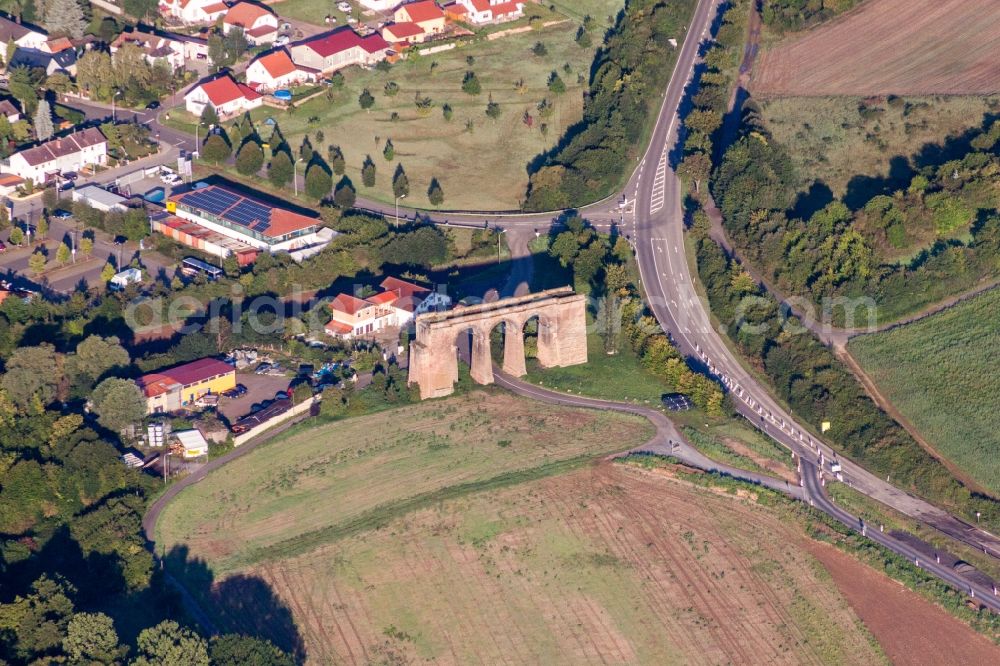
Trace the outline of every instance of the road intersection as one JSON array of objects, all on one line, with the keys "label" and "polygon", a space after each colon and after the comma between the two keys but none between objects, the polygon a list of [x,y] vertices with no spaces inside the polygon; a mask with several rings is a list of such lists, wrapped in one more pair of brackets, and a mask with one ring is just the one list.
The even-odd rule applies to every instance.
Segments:
[{"label": "road intersection", "polygon": [[[579,212],[599,228],[619,227],[633,244],[648,305],[661,326],[669,333],[683,354],[701,364],[729,390],[740,413],[757,428],[794,452],[801,465],[802,487],[791,494],[922,567],[996,611],[1000,611],[1000,600],[995,591],[977,586],[946,567],[923,561],[912,547],[880,531],[870,530],[859,520],[829,501],[820,478],[835,478],[831,465],[835,460],[841,467],[838,478],[858,491],[906,515],[929,524],[958,541],[1000,558],[1000,539],[902,491],[849,460],[841,458],[808,427],[800,425],[737,358],[714,327],[708,311],[697,292],[685,250],[682,188],[667,159],[678,141],[679,114],[685,91],[719,10],[720,0],[700,0],[677,58],[649,144],[621,193],[580,208]],[[531,233],[548,232],[564,211],[528,214],[509,212],[464,212],[430,213],[409,209],[406,214],[408,220],[418,216],[439,224],[488,225],[516,233],[520,242]],[[564,403],[601,409],[631,410],[633,406],[555,394],[508,379],[498,379],[498,383],[542,400],[571,400]],[[160,124],[156,112],[138,112],[137,121],[148,124],[158,137],[181,149],[194,150],[194,138]],[[673,451],[694,461],[699,455],[675,432],[667,438]],[[359,198],[357,207],[391,216],[393,206]],[[98,105],[80,104],[90,118],[105,117],[108,110]],[[655,422],[668,420],[660,413],[650,409]]]}]

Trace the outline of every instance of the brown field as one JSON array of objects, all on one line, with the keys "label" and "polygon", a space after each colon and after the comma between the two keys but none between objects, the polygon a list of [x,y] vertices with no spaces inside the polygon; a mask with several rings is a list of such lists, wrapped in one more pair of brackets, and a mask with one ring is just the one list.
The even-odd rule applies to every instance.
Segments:
[{"label": "brown field", "polygon": [[870,0],[837,19],[805,33],[794,36],[764,52],[755,68],[750,88],[755,96],[929,94],[988,94],[1000,92],[1000,10],[996,0]]},{"label": "brown field", "polygon": [[942,664],[1000,664],[1000,648],[985,637],[943,610],[923,600],[919,595],[839,550],[826,544],[811,542],[809,551],[821,561],[858,615],[877,639],[891,662],[897,666],[936,666]]},{"label": "brown field", "polygon": [[[243,572],[261,577],[291,609],[310,663],[574,664],[597,663],[875,664],[885,659],[820,564],[802,548],[805,537],[795,523],[746,499],[725,496],[633,466],[603,463],[567,474],[458,498],[402,516],[378,530],[357,534],[294,557],[259,564]],[[244,604],[231,612],[219,608],[219,624],[233,630],[258,613]]]}]

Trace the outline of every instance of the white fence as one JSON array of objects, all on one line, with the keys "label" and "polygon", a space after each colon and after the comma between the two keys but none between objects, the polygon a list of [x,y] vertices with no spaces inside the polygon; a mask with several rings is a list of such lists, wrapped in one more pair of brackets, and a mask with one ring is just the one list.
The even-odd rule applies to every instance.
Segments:
[{"label": "white fence", "polygon": [[268,430],[297,416],[309,410],[314,402],[318,402],[321,398],[317,396],[310,400],[306,400],[299,404],[267,421],[239,435],[234,438],[234,446],[238,447],[263,433]]}]

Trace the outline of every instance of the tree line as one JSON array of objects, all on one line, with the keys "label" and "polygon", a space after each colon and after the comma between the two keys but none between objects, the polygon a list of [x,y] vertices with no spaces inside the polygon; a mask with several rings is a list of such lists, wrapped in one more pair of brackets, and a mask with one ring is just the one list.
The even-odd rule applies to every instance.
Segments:
[{"label": "tree line", "polygon": [[[727,151],[712,180],[712,190],[723,214],[725,228],[741,255],[759,269],[785,294],[803,296],[821,305],[824,298],[873,296],[883,316],[899,317],[1000,273],[1000,223],[993,186],[1000,163],[1000,120],[972,136],[967,153],[959,158],[917,168],[908,186],[889,195],[877,194],[858,210],[850,210],[842,201],[833,201],[804,220],[793,217],[790,210],[797,194],[794,168],[783,147],[767,131],[751,103],[740,136]],[[839,322],[853,313],[835,312]],[[913,257],[900,261],[901,252]]]},{"label": "tree line", "polygon": [[719,321],[733,324],[728,335],[756,368],[767,376],[781,399],[788,403],[792,411],[814,426],[828,420],[833,428],[825,436],[836,448],[879,475],[888,476],[893,483],[972,519],[978,510],[992,521],[997,521],[997,505],[992,500],[973,494],[958,482],[943,465],[920,447],[905,430],[877,407],[835,355],[783,309],[777,301],[754,281],[739,262],[731,258],[708,234],[708,219],[702,210],[694,212],[691,233],[696,245],[697,267],[713,312]]},{"label": "tree line", "polygon": [[593,64],[589,92],[585,98],[583,119],[567,131],[560,144],[531,167],[530,179],[524,207],[528,210],[552,210],[582,205],[607,195],[616,187],[639,153],[650,120],[656,113],[677,52],[669,43],[672,38],[681,43],[695,3],[691,0],[664,3],[657,0],[630,0],[610,31]]}]

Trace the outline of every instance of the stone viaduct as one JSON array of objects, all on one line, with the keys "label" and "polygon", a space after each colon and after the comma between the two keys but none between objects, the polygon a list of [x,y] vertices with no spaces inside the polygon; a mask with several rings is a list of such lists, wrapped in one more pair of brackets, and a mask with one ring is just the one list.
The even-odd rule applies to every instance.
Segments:
[{"label": "stone viaduct", "polygon": [[440,312],[421,314],[416,319],[416,335],[410,346],[408,382],[419,384],[421,399],[446,396],[453,392],[453,385],[458,379],[458,337],[472,331],[471,360],[471,377],[479,384],[493,383],[490,335],[495,326],[502,324],[504,332],[503,371],[511,376],[523,376],[526,372],[524,345],[524,326],[533,318],[538,318],[538,361],[544,367],[568,366],[587,362],[586,299],[566,287]]}]

